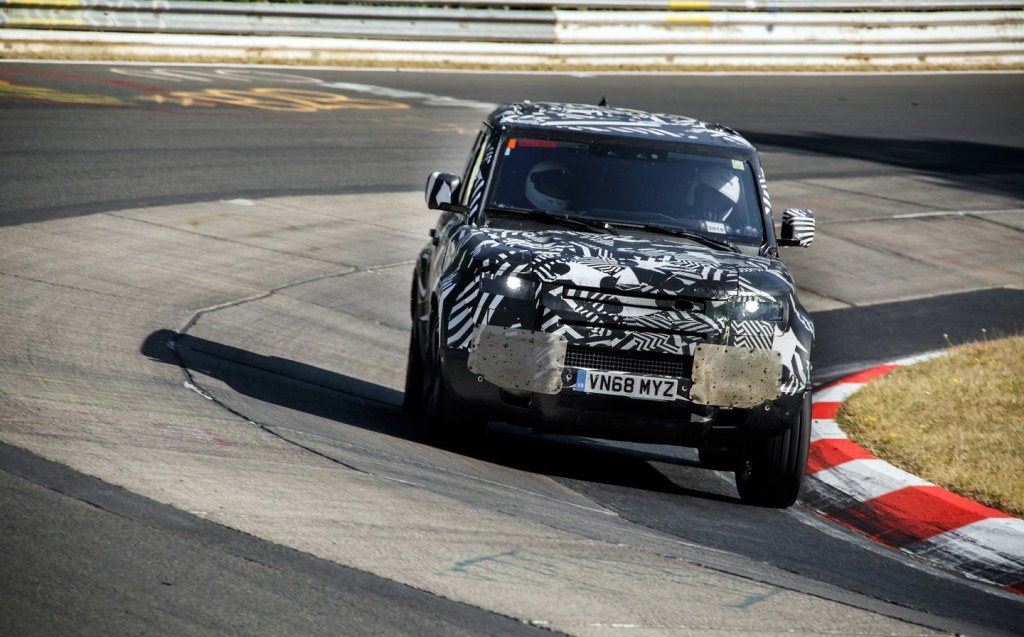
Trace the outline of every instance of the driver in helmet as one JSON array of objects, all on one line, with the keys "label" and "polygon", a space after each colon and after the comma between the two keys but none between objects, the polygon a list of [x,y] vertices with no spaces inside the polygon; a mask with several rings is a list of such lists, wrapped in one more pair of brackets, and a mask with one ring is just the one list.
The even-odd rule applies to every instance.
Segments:
[{"label": "driver in helmet", "polygon": [[555,161],[547,160],[538,163],[530,170],[526,178],[525,195],[531,204],[537,208],[552,212],[562,212],[566,210],[569,200],[569,192],[572,181],[572,173],[563,165]]},{"label": "driver in helmet", "polygon": [[741,191],[740,180],[737,174],[725,168],[714,166],[700,170],[691,186],[687,202],[691,210],[696,217],[707,221],[724,222],[736,211],[740,200]]}]

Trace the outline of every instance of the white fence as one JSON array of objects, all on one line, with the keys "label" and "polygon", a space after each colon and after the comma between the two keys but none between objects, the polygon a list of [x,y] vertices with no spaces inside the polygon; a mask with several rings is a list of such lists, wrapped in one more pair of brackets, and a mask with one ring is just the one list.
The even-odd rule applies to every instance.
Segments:
[{"label": "white fence", "polygon": [[1024,2],[932,0],[898,3],[881,0],[814,0],[657,2],[643,0],[451,0],[443,3],[406,0],[371,0],[365,3],[321,2],[317,4],[122,0],[0,0],[0,53],[7,57],[45,55],[239,59],[243,60],[446,65],[616,67],[828,67],[957,66],[1024,67]]}]

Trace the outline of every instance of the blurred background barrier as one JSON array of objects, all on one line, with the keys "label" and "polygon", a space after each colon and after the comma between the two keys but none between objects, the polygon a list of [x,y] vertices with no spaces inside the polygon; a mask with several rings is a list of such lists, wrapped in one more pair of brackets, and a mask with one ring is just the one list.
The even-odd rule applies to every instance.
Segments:
[{"label": "blurred background barrier", "polygon": [[588,67],[752,67],[923,67],[1024,68],[1024,2],[924,0],[898,3],[885,0],[726,0],[707,2],[653,2],[645,0],[452,0],[446,2],[401,0],[307,3],[108,0],[0,0],[0,53],[5,57],[97,57],[242,60],[276,62],[401,64],[506,67],[553,66]]}]

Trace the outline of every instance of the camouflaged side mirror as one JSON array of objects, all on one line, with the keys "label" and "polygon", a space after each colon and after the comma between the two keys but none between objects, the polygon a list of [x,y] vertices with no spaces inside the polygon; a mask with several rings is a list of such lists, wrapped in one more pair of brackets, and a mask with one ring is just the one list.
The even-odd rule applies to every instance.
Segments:
[{"label": "camouflaged side mirror", "polygon": [[449,173],[433,172],[428,178],[425,191],[425,198],[428,208],[432,210],[460,211],[461,207],[454,203],[458,197],[461,181],[460,177]]},{"label": "camouflaged side mirror", "polygon": [[811,210],[790,208],[783,211],[781,233],[778,242],[779,246],[792,246],[807,247],[813,242],[815,230],[815,219],[814,214]]}]

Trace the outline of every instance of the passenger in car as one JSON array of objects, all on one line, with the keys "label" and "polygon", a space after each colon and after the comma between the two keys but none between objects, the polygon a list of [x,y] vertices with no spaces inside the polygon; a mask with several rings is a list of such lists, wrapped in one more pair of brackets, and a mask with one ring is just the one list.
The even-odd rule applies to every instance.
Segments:
[{"label": "passenger in car", "polygon": [[741,181],[736,173],[725,168],[717,166],[710,166],[699,171],[690,187],[687,203],[691,215],[695,218],[716,222],[729,222],[746,221],[746,215],[741,209]]}]

